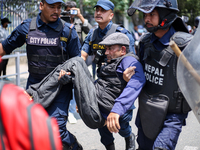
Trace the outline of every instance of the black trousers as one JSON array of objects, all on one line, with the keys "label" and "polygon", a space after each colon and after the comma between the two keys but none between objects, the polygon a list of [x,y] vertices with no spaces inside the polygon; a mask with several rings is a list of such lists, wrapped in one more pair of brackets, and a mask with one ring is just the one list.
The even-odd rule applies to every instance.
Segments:
[{"label": "black trousers", "polygon": [[[0,65],[0,76],[2,74],[2,75],[6,75],[6,68],[8,63],[8,59],[3,59],[1,65]],[[3,74],[2,73],[3,73]]]}]

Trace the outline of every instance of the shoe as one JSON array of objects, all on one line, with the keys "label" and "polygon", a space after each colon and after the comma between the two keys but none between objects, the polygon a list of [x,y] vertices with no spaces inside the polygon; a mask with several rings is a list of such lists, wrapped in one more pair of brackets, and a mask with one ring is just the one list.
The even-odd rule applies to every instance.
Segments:
[{"label": "shoe", "polygon": [[132,132],[129,137],[125,138],[126,146],[126,150],[135,150],[135,136]]},{"label": "shoe", "polygon": [[75,141],[70,147],[67,143],[63,143],[62,148],[62,150],[83,150],[83,149],[82,145],[78,142],[75,136],[73,134],[73,136],[75,140]]},{"label": "shoe", "polygon": [[2,79],[5,81],[9,81],[11,80],[6,77]]},{"label": "shoe", "polygon": [[76,124],[77,123],[77,119],[74,117],[73,113],[69,112],[68,117],[68,122],[72,124]]},{"label": "shoe", "polygon": [[110,144],[104,147],[106,147],[106,150],[115,150],[115,146],[113,142],[112,144]]}]

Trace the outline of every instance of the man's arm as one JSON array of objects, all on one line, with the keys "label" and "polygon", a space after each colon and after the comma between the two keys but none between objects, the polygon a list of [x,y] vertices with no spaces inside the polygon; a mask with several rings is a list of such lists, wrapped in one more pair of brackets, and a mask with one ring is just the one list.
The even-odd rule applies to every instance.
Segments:
[{"label": "man's arm", "polygon": [[138,96],[145,82],[145,78],[142,66],[135,58],[131,57],[132,58],[125,57],[127,58],[124,58],[118,67],[117,72],[122,74],[123,76],[123,71],[125,71],[128,67],[133,66],[132,68],[135,68],[135,73],[130,79],[123,91],[120,95],[115,101],[115,103],[110,113],[107,118],[107,126],[109,131],[112,132],[118,132],[119,128],[120,130],[119,121],[119,117],[123,115],[131,108]]},{"label": "man's arm", "polygon": [[76,16],[81,20],[83,27],[82,25],[82,29],[86,35],[87,34],[89,34],[87,33],[91,30],[89,29],[92,29],[92,27],[88,21],[89,20],[85,19],[81,13],[79,8],[70,8],[73,10],[77,10],[77,15]]},{"label": "man's arm", "polygon": [[86,60],[88,56],[91,52],[89,43],[90,41],[91,35],[92,37],[93,30],[90,30],[90,31],[86,37],[83,43],[83,45],[81,49],[81,56],[86,62]]},{"label": "man's arm", "polygon": [[28,34],[29,26],[29,25],[31,21],[31,19],[28,19],[24,21],[19,25],[18,25],[6,39],[0,43],[0,55],[2,56],[6,54],[9,54],[15,49],[22,46],[25,42],[26,44],[26,35]]},{"label": "man's arm", "polygon": [[85,62],[88,56],[88,54],[84,51],[82,49],[81,54],[81,56],[84,60]]},{"label": "man's arm", "polygon": [[[66,48],[66,51],[68,51],[69,57],[70,58],[78,56],[81,56],[81,50],[80,52],[81,48],[81,44],[80,41],[78,37],[78,35],[75,29],[75,28],[74,26],[71,30],[71,35]],[[64,35],[67,39],[68,35],[69,34],[65,34],[70,32],[66,31],[69,30],[66,26],[63,31],[64,33]]]},{"label": "man's arm", "polygon": [[87,19],[86,18],[82,27],[82,31],[83,30],[85,34],[88,34],[91,29],[92,29],[92,25],[89,23]]}]

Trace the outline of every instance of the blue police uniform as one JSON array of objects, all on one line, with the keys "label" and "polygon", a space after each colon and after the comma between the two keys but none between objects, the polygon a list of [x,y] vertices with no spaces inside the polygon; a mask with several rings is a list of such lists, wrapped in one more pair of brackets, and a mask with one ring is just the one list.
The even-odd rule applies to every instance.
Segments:
[{"label": "blue police uniform", "polygon": [[[60,18],[55,22],[49,23],[47,24],[42,21],[38,13],[35,24],[36,28],[31,31],[31,22],[34,18],[23,21],[20,25],[16,27],[8,38],[2,42],[3,47],[6,53],[6,54],[10,54],[15,48],[20,47],[25,43],[27,44],[27,53],[29,69],[29,75],[27,83],[27,88],[32,84],[39,83],[43,78],[45,76],[56,66],[64,60],[60,61],[61,57],[56,57],[62,55],[67,57],[64,58],[70,58],[81,55],[80,51],[81,45],[74,27],[71,30],[71,35],[67,42],[67,39],[69,35],[70,29],[71,24],[61,22]],[[63,86],[59,94],[48,108],[46,109],[50,116],[55,117],[57,120],[61,137],[63,143],[67,143],[69,146],[74,144],[75,140],[74,136],[66,129],[66,127],[68,112],[69,103],[72,97],[72,85],[66,85],[68,86]],[[48,67],[51,70],[47,70]]]},{"label": "blue police uniform", "polygon": [[[115,99],[115,102],[113,107],[112,108],[111,112],[113,112],[119,114],[120,116],[119,120],[120,126],[119,134],[123,137],[129,137],[132,132],[132,131],[131,127],[129,123],[132,119],[133,108],[134,109],[135,108],[134,103],[138,96],[141,90],[145,83],[145,78],[142,66],[139,61],[131,56],[126,56],[128,57],[123,58],[119,65],[117,67],[116,72],[118,76],[122,81],[123,79],[123,73],[128,67],[132,66],[136,66],[135,75],[131,77],[130,81],[127,84],[123,91],[118,98]],[[107,129],[107,125],[102,128],[98,129],[101,136],[101,141],[105,146],[110,144],[113,143],[114,139],[113,134]],[[108,118],[106,117],[110,114],[101,112],[104,118]],[[100,110],[102,109],[104,108],[100,108]]]},{"label": "blue police uniform", "polygon": [[[81,50],[85,51],[88,55],[92,55],[92,50],[90,42],[93,39],[91,39],[93,34],[93,30],[95,29],[91,29],[84,41],[83,45]],[[127,30],[126,29],[119,26],[118,28],[117,26],[116,32],[120,32],[125,33],[128,37],[130,41],[129,50],[129,51],[134,53],[135,55],[134,40],[134,39],[131,33]],[[111,20],[108,24],[103,30],[98,27],[97,30],[98,28],[98,36],[99,38],[103,38],[111,28],[113,23]]]},{"label": "blue police uniform", "polygon": [[[185,125],[185,120],[187,117],[188,113],[177,113],[169,112],[169,110],[168,110],[161,130],[155,140],[150,139],[144,134],[144,130],[142,127],[140,112],[139,110],[136,119],[136,125],[138,128],[138,136],[137,141],[139,145],[139,149],[142,150],[151,150],[155,148],[159,148],[166,149],[174,150],[180,133],[183,125]],[[163,50],[169,46],[169,43],[170,39],[174,34],[176,32],[172,25],[169,31],[161,38],[160,39],[153,34],[152,34],[151,38],[150,43],[152,43],[156,50],[160,51]],[[140,59],[142,64],[145,65],[145,62],[143,58],[147,56],[144,55],[144,45],[141,44],[140,51]],[[152,91],[154,89],[153,87]]]}]

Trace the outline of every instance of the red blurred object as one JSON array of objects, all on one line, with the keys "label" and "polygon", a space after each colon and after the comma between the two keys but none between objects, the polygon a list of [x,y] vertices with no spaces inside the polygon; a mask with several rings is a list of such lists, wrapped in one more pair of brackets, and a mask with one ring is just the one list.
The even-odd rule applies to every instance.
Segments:
[{"label": "red blurred object", "polygon": [[21,149],[28,150],[62,150],[62,145],[60,137],[59,132],[58,126],[55,118],[49,118],[48,114],[44,108],[39,104],[33,102],[28,94],[26,94],[24,90],[12,84],[4,84],[2,81],[0,84],[0,89],[2,89],[0,93],[0,150],[23,150]]}]

